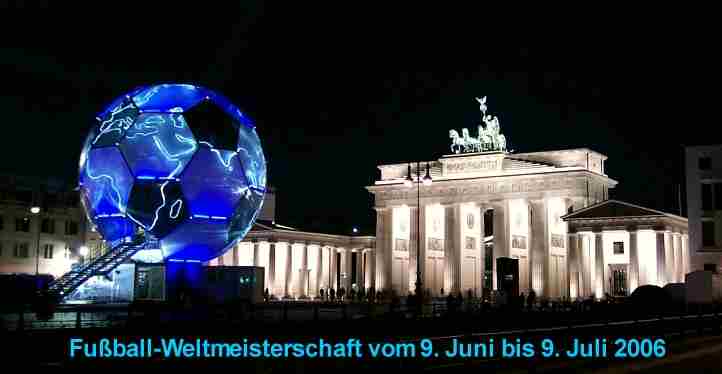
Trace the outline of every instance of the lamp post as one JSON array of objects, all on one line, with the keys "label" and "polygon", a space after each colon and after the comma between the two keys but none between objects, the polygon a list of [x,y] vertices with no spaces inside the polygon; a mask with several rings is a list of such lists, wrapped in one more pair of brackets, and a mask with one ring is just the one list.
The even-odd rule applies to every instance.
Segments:
[{"label": "lamp post", "polygon": [[32,206],[30,209],[31,214],[36,215],[38,224],[37,226],[36,243],[36,257],[35,255],[36,261],[35,272],[36,290],[40,291],[39,268],[40,241],[41,223],[41,218],[39,214],[41,210],[39,206]]},{"label": "lamp post", "polygon": [[89,252],[89,248],[87,246],[83,245],[79,247],[79,251],[80,259],[81,264],[84,264],[85,258],[85,256],[87,256]]},{"label": "lamp post", "polygon": [[[426,173],[422,181],[420,177],[420,162],[416,161],[416,170],[417,200],[417,226],[416,235],[417,233],[416,242],[417,247],[416,250],[416,273],[415,292],[418,299],[417,306],[419,308],[421,307],[421,303],[423,291],[423,283],[421,275],[420,250],[420,195],[421,183],[425,186],[430,186],[432,182],[432,179],[429,172],[429,162],[426,163]],[[403,184],[408,188],[413,187],[414,181],[411,175],[411,163],[408,166],[408,175]]]}]

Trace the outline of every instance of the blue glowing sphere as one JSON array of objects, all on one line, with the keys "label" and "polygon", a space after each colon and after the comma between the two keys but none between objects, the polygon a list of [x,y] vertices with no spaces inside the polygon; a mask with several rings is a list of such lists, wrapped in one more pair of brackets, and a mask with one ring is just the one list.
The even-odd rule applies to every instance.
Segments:
[{"label": "blue glowing sphere", "polygon": [[266,182],[266,163],[254,123],[224,96],[202,87],[185,84],[162,84],[138,88],[114,100],[98,116],[84,143],[80,158],[79,182],[82,202],[89,219],[106,241],[112,242],[126,240],[140,232],[159,243],[164,259],[206,261],[221,255],[237,241],[244,237],[253,224],[262,205]]}]

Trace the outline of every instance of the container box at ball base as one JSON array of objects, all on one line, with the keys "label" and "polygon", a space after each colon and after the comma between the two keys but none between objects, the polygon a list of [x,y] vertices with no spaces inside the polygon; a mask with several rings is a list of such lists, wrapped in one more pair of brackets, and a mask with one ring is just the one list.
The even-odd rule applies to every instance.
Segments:
[{"label": "container box at ball base", "polygon": [[264,298],[264,267],[242,266],[210,266],[205,268],[206,278],[206,288],[210,301],[218,304],[240,302],[256,303],[263,302]]}]

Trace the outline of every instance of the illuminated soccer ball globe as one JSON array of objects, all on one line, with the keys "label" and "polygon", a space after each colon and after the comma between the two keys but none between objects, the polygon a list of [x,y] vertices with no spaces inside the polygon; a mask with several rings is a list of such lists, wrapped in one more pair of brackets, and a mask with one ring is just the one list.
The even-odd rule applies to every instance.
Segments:
[{"label": "illuminated soccer ball globe", "polygon": [[251,227],[262,205],[266,183],[266,166],[262,148],[253,123],[225,97],[203,87],[184,84],[163,84],[138,88],[118,98],[97,116],[97,121],[86,138],[80,157],[79,183],[82,203],[89,218],[103,238],[112,243],[131,239],[141,231],[146,239],[157,240],[164,259],[206,261],[221,255],[237,241],[243,238]]}]

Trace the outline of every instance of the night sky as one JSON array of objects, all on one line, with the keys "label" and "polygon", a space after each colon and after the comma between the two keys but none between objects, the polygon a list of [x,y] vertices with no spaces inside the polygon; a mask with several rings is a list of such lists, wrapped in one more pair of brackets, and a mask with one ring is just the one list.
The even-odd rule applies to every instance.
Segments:
[{"label": "night sky", "polygon": [[106,103],[138,85],[165,82],[197,83],[224,93],[255,120],[269,163],[269,183],[277,189],[277,221],[286,225],[332,233],[350,233],[352,225],[360,226],[363,234],[374,234],[375,216],[372,197],[364,188],[378,178],[377,164],[436,159],[449,151],[448,130],[469,127],[474,135],[480,117],[475,96],[487,95],[490,112],[497,115],[511,148],[523,152],[587,147],[607,155],[606,172],[620,183],[609,197],[677,213],[677,185],[683,182],[683,144],[722,143],[715,129],[720,121],[709,113],[720,100],[713,25],[698,16],[695,21],[673,8],[666,14],[625,11],[606,16],[591,8],[574,17],[561,14],[523,17],[517,13],[458,9],[414,9],[312,8],[306,3],[292,7],[242,1],[243,6],[209,9],[173,4],[173,11],[141,8],[143,3],[121,2],[109,7],[68,9],[66,5],[2,8],[0,63],[0,109],[5,134],[0,152],[0,172],[76,179],[79,149],[91,120]]}]

